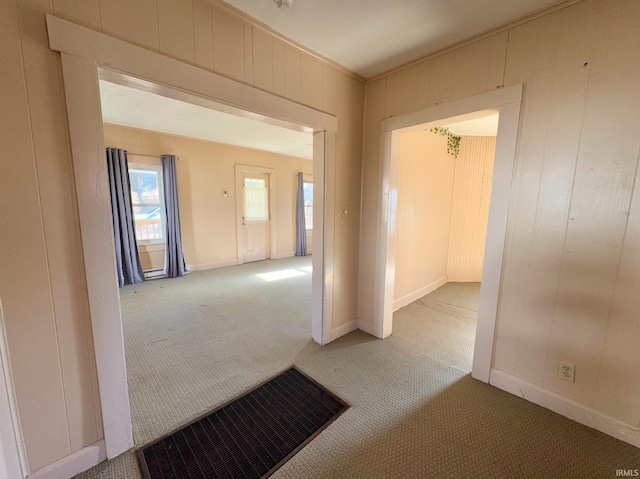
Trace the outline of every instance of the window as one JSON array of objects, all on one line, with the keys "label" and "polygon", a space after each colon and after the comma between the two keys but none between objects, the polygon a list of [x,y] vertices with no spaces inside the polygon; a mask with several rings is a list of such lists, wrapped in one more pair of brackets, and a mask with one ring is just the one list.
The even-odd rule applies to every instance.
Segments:
[{"label": "window", "polygon": [[244,203],[244,219],[247,221],[265,221],[269,219],[268,196],[268,191],[265,179],[249,178],[245,178],[243,191]]},{"label": "window", "polygon": [[129,164],[129,175],[134,219],[136,236],[136,240],[141,243],[165,243],[165,216],[163,192],[162,166],[137,164]]},{"label": "window", "polygon": [[304,209],[305,211],[305,224],[306,230],[313,230],[313,182],[303,182]]}]

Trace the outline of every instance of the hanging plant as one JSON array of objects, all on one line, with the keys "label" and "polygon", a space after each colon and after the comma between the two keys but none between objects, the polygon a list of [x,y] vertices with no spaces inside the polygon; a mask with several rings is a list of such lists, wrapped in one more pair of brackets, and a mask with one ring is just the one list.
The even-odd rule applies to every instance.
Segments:
[{"label": "hanging plant", "polygon": [[451,133],[448,128],[444,127],[435,127],[430,129],[431,132],[443,136],[447,137],[447,153],[457,158],[459,154],[461,137]]}]

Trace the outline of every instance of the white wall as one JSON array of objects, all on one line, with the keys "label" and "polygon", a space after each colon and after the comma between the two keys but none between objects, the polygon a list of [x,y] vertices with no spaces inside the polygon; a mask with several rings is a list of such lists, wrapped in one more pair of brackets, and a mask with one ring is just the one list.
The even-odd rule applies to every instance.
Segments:
[{"label": "white wall", "polygon": [[[636,428],[640,422],[640,356],[637,340],[640,336],[640,209],[638,167],[640,140],[640,36],[638,30],[640,3],[634,0],[584,1],[368,83],[367,87],[363,179],[363,220],[361,230],[360,295],[360,321],[373,322],[375,237],[380,186],[380,122],[384,118],[483,93],[499,87],[524,83],[525,87],[514,174],[493,363],[493,367]],[[570,383],[555,377],[559,359],[576,364],[576,383]]]},{"label": "white wall", "polygon": [[394,310],[414,300],[416,294],[421,296],[429,292],[446,281],[455,158],[446,152],[446,138],[423,129],[400,134],[400,150],[397,213],[397,246],[394,291]]},{"label": "white wall", "polygon": [[397,235],[394,292],[394,311],[431,292],[447,282],[477,282],[481,280],[495,150],[495,137],[465,136],[461,138],[459,155],[455,157],[447,153],[447,139],[427,129],[401,133],[399,139],[400,147],[397,210]]},{"label": "white wall", "polygon": [[[106,124],[104,130],[106,145],[128,149],[130,163],[140,162],[161,165],[161,154],[174,154],[181,158],[176,165],[181,215],[182,243],[186,262],[195,270],[207,269],[236,263],[238,257],[236,223],[236,195],[241,194],[236,188],[235,165],[239,164],[273,169],[276,177],[275,189],[271,193],[271,201],[276,201],[277,217],[271,226],[276,229],[276,257],[294,256],[295,250],[295,215],[296,175],[299,170],[311,176],[314,164],[311,160],[246,148],[114,125]],[[164,249],[161,245],[139,246],[143,269],[154,267],[162,268],[164,261]],[[226,198],[222,193],[225,189],[228,193]],[[150,156],[137,156],[133,153]]]}]

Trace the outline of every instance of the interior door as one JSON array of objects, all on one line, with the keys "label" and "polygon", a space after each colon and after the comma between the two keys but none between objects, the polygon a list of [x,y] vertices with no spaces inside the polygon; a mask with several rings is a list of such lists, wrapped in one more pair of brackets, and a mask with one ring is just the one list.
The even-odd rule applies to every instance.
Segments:
[{"label": "interior door", "polygon": [[240,220],[241,228],[243,254],[244,262],[260,261],[270,257],[270,246],[269,189],[269,175],[265,173],[249,172],[242,172],[241,176],[242,194],[242,207],[240,212],[241,216]]}]

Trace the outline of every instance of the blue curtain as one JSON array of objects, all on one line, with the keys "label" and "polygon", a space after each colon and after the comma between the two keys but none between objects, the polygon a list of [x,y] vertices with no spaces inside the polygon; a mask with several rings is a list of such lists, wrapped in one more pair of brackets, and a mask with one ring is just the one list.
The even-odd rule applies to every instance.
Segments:
[{"label": "blue curtain", "polygon": [[139,256],[135,234],[135,226],[132,206],[130,184],[128,170],[127,154],[126,150],[115,148],[106,148],[106,156],[109,179],[114,236],[118,283],[120,287],[127,284],[132,284],[144,281],[144,276]]},{"label": "blue curtain", "polygon": [[307,245],[306,226],[305,221],[303,173],[299,172],[297,175],[297,190],[296,213],[296,256],[307,256]]},{"label": "blue curtain", "polygon": [[185,273],[185,262],[182,249],[179,207],[176,167],[176,157],[173,155],[162,155],[163,178],[167,233],[166,235],[164,272],[168,278],[183,276]]}]

